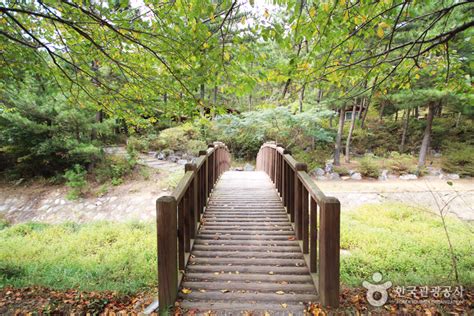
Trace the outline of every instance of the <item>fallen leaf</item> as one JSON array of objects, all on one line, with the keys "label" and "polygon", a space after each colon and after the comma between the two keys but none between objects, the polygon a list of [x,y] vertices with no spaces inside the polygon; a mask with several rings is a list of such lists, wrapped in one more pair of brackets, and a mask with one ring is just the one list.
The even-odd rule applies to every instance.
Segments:
[{"label": "fallen leaf", "polygon": [[226,293],[231,292],[227,289],[225,289],[221,290],[222,293]]},{"label": "fallen leaf", "polygon": [[272,275],[275,273],[272,271],[270,271],[269,274]]},{"label": "fallen leaf", "polygon": [[189,294],[193,291],[192,290],[188,288],[184,288],[180,291],[184,294]]},{"label": "fallen leaf", "polygon": [[284,303],[283,303],[280,305],[284,308],[287,308],[288,306],[288,304]]},{"label": "fallen leaf", "polygon": [[280,290],[281,291],[277,291],[274,293],[281,295],[285,294],[285,292]]}]

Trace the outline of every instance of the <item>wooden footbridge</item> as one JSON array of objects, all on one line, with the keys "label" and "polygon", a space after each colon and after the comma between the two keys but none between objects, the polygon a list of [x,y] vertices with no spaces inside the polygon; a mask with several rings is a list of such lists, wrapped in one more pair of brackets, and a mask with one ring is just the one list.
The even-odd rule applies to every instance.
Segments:
[{"label": "wooden footbridge", "polygon": [[267,143],[262,146],[257,157],[257,171],[230,171],[230,153],[223,143],[213,143],[206,151],[202,151],[194,163],[185,165],[185,175],[171,196],[165,196],[157,199],[159,308],[162,313],[177,307],[184,313],[188,311],[196,314],[214,312],[218,314],[239,315],[244,311],[254,314],[275,313],[279,315],[302,314],[310,303],[320,303],[324,306],[337,307],[339,302],[339,279],[340,205],[337,199],[325,196],[314,183],[307,172],[305,164],[299,163],[283,148],[273,143]]}]

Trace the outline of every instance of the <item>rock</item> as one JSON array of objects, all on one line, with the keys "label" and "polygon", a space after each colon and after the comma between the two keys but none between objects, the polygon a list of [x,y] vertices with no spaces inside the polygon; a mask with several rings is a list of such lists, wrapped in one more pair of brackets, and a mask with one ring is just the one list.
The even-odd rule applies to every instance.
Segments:
[{"label": "rock", "polygon": [[399,178],[399,179],[404,180],[415,180],[419,178],[415,175],[413,174],[404,174],[406,175],[401,175]]},{"label": "rock", "polygon": [[460,179],[460,178],[459,174],[454,174],[455,173],[451,174],[447,174],[446,177],[447,179],[452,180],[456,180]]},{"label": "rock", "polygon": [[181,165],[184,165],[188,163],[188,160],[184,159],[181,159],[177,160],[177,163]]},{"label": "rock", "polygon": [[431,166],[426,168],[429,175],[438,177],[439,176],[442,174],[441,169],[432,167]]},{"label": "rock", "polygon": [[388,171],[389,170],[386,169],[382,170],[382,171],[379,177],[379,180],[384,181],[388,180]]},{"label": "rock", "polygon": [[254,171],[254,167],[250,164],[247,163],[244,167],[244,171]]},{"label": "rock", "polygon": [[345,181],[351,179],[351,177],[349,176],[343,176],[342,175],[341,180]]},{"label": "rock", "polygon": [[236,167],[235,166],[234,171],[244,171],[244,168],[242,167]]},{"label": "rock", "polygon": [[433,156],[434,158],[438,158],[442,157],[442,154],[437,152],[438,153],[434,153]]},{"label": "rock", "polygon": [[357,172],[356,172],[351,175],[351,179],[356,180],[362,180],[362,176],[361,173]]},{"label": "rock", "polygon": [[165,160],[166,158],[166,157],[165,153],[161,152],[160,152],[156,154],[155,157],[156,159],[161,160]]},{"label": "rock", "polygon": [[318,176],[317,175],[316,180],[324,181],[329,179],[325,176]]},{"label": "rock", "polygon": [[325,172],[329,174],[331,174],[333,171],[333,164],[331,162],[327,162],[329,163],[326,163],[325,168]]},{"label": "rock", "polygon": [[175,155],[170,155],[168,158],[168,160],[175,163],[179,160],[180,160],[180,157],[179,157]]},{"label": "rock", "polygon": [[337,173],[333,172],[329,174],[329,179],[332,180],[340,180],[340,175]]},{"label": "rock", "polygon": [[325,172],[323,169],[319,168],[315,168],[311,173],[312,175],[317,177],[320,176],[324,176]]},{"label": "rock", "polygon": [[355,172],[356,174],[356,170],[348,170],[349,176],[352,176]]}]

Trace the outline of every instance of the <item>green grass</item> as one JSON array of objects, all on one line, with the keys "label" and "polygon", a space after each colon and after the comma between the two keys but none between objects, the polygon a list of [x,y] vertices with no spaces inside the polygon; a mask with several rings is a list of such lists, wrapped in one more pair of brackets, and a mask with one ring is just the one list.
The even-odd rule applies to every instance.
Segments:
[{"label": "green grass", "polygon": [[77,288],[84,291],[105,290],[111,290],[126,294],[156,286],[156,231],[153,224],[98,222],[84,225],[70,224],[52,225],[33,223],[15,225],[0,230],[0,288],[9,285],[16,287],[39,285],[57,289]]},{"label": "green grass", "polygon": [[[360,286],[363,280],[370,280],[373,272],[381,272],[384,276],[384,280],[391,280],[394,285],[437,285],[450,284],[455,282],[448,245],[441,218],[437,215],[402,204],[388,204],[366,205],[356,210],[343,213],[341,223],[341,247],[350,251],[341,257],[341,278],[343,283],[350,286]],[[465,285],[474,285],[474,255],[474,244],[473,225],[459,220],[453,217],[447,217],[447,226],[456,255],[460,282]]]},{"label": "green grass", "polygon": [[[19,287],[37,285],[57,289],[75,288],[88,291],[110,290],[128,294],[156,287],[156,232],[154,223],[120,223],[98,222],[89,224],[67,224],[53,225],[34,223],[21,224],[0,228],[0,287],[8,285]],[[402,204],[365,205],[357,210],[343,213],[341,224],[341,246],[350,252],[341,256],[341,280],[345,285],[360,287],[363,280],[370,280],[373,272],[381,272],[386,280],[391,280],[394,285],[443,285],[454,283],[448,247],[440,217]],[[474,285],[473,225],[453,218],[447,218],[448,227],[458,260],[458,267],[462,284],[468,286]]]}]

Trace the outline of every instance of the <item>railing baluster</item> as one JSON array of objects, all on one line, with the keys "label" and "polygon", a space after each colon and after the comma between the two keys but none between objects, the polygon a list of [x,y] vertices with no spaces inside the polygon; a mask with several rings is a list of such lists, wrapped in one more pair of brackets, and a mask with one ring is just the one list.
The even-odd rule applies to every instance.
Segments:
[{"label": "railing baluster", "polygon": [[185,266],[185,218],[184,205],[184,201],[182,198],[182,200],[178,202],[178,264],[179,270],[184,270]]},{"label": "railing baluster", "polygon": [[309,235],[309,209],[308,192],[307,190],[303,185],[302,190],[302,237],[303,241],[302,246],[304,255],[309,253],[309,247],[308,243]]},{"label": "railing baluster", "polygon": [[317,237],[318,233],[317,226],[317,203],[314,198],[310,198],[311,203],[310,208],[310,238],[309,245],[310,261],[309,268],[311,273],[317,273]]}]

